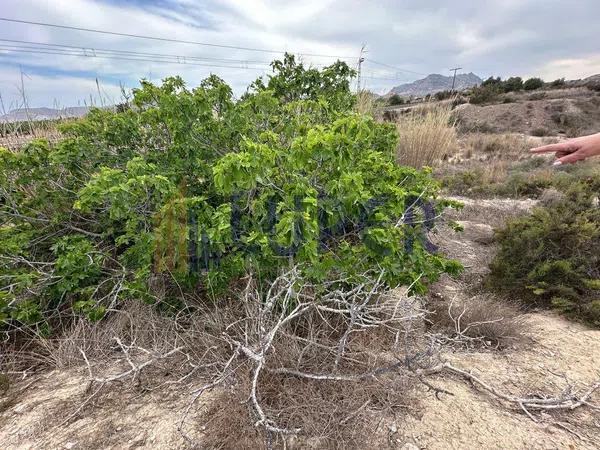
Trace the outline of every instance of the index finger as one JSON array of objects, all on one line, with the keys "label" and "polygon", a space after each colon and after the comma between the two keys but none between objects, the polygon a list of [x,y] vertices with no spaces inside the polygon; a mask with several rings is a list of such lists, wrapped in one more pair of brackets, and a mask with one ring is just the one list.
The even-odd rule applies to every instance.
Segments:
[{"label": "index finger", "polygon": [[562,142],[564,143],[550,144],[530,149],[530,152],[535,153],[543,153],[556,152],[565,151],[570,152],[574,150],[573,143],[567,142]]}]

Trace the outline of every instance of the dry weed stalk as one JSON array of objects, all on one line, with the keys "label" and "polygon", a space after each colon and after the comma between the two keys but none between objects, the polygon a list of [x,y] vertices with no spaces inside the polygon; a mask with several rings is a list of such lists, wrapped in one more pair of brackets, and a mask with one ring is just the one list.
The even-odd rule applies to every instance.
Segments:
[{"label": "dry weed stalk", "polygon": [[441,161],[457,153],[459,148],[456,130],[450,104],[427,107],[421,110],[414,110],[398,118],[397,125],[399,140],[396,155],[398,163],[418,168],[426,166],[434,167]]}]

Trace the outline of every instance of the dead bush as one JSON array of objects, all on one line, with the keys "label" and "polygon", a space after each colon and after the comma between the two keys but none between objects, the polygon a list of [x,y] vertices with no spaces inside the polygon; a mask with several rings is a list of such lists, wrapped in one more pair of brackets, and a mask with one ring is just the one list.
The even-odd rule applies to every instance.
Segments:
[{"label": "dead bush", "polygon": [[500,301],[487,294],[480,294],[467,299],[440,300],[433,302],[430,306],[433,312],[430,318],[433,329],[445,335],[448,340],[467,346],[481,346],[501,349],[514,346],[523,341],[526,335],[526,324],[522,314],[517,307],[505,301]]}]

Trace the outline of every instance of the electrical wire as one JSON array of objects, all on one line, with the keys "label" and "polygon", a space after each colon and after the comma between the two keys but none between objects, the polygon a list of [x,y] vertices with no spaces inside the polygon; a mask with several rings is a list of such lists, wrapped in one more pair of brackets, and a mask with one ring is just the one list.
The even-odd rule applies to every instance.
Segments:
[{"label": "electrical wire", "polygon": [[394,69],[397,71],[402,72],[412,73],[413,74],[426,76],[427,74],[410,70],[401,68],[395,66],[380,62],[372,60],[373,59],[365,59],[366,62],[370,62],[370,63]]},{"label": "electrical wire", "polygon": [[95,53],[102,53],[121,54],[147,57],[145,56],[178,58],[190,60],[225,62],[264,64],[269,65],[270,61],[247,60],[239,59],[220,58],[204,56],[194,56],[171,54],[152,53],[136,51],[120,50],[108,49],[92,47],[67,45],[63,44],[54,44],[38,42],[10,39],[0,39],[0,42],[4,42],[47,47],[48,48],[67,49],[81,51],[89,50]]},{"label": "electrical wire", "polygon": [[15,53],[43,54],[90,58],[99,58],[119,60],[148,62],[172,64],[190,65],[204,67],[228,68],[235,69],[243,69],[258,70],[262,71],[268,69],[267,67],[256,67],[247,65],[241,66],[197,63],[180,60],[174,60],[156,59],[129,57],[112,55],[96,54],[97,55],[78,53],[80,54],[57,51],[52,51],[52,49],[44,50],[23,49],[5,46],[0,45],[0,51],[6,51],[11,53],[0,54],[0,57],[8,57]]},{"label": "electrical wire", "polygon": [[[279,50],[258,48],[229,45],[195,41],[191,41],[153,36],[102,30],[66,25],[53,24],[42,22],[15,19],[0,17],[0,21],[24,24],[64,29],[125,37],[151,40],[187,44],[230,49],[277,54],[282,54],[288,52],[285,50]],[[351,59],[357,58],[355,56],[349,56],[331,55],[311,53],[295,53],[306,56],[330,58]]]}]

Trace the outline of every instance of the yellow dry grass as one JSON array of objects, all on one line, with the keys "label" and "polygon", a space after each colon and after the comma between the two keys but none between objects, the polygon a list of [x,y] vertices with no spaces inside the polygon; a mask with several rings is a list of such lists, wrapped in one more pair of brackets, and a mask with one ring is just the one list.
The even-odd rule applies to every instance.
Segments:
[{"label": "yellow dry grass", "polygon": [[451,156],[458,152],[459,148],[456,130],[450,104],[433,104],[411,111],[397,120],[397,128],[399,136],[399,141],[396,153],[396,159],[399,164],[420,168],[425,166],[434,167]]},{"label": "yellow dry grass", "polygon": [[374,116],[375,108],[375,97],[370,91],[362,90],[357,93],[357,99],[355,107],[355,111],[361,114],[369,115]]}]

